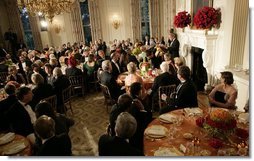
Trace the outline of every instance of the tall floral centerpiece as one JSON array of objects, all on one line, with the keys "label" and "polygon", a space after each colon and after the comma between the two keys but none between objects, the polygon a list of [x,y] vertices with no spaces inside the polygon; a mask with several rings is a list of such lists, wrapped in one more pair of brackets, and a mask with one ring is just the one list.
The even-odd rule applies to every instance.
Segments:
[{"label": "tall floral centerpiece", "polygon": [[218,28],[220,27],[221,19],[221,13],[220,9],[216,9],[212,7],[210,7],[206,6],[198,10],[194,17],[194,25],[195,25],[197,29],[211,29],[213,27]]},{"label": "tall floral centerpiece", "polygon": [[228,137],[226,136],[230,134],[235,131],[236,125],[237,123],[235,119],[231,114],[230,112],[224,109],[215,109],[211,111],[211,113],[204,117],[196,120],[197,125],[202,127],[207,130],[208,133],[214,137],[223,138]]},{"label": "tall floral centerpiece", "polygon": [[178,12],[177,14],[174,18],[174,26],[177,28],[183,28],[188,26],[189,24],[190,26],[191,20],[191,15],[186,11],[181,11],[183,12]]}]

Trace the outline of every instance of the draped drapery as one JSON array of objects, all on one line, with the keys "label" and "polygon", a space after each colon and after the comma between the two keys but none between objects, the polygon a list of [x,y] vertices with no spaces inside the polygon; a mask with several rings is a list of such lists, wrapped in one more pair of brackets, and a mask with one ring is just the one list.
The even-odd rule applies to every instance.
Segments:
[{"label": "draped drapery", "polygon": [[41,36],[38,23],[38,17],[30,16],[29,14],[29,20],[32,33],[35,47],[35,49],[42,50],[43,48],[41,37]]},{"label": "draped drapery", "polygon": [[72,9],[70,14],[71,20],[72,29],[73,37],[76,42],[80,42],[83,41],[84,43],[84,34],[82,22],[81,13],[80,7],[79,0],[75,0],[75,2],[73,4]]},{"label": "draped drapery", "polygon": [[100,14],[98,6],[98,0],[94,0],[92,1],[88,1],[88,4],[90,16],[91,32],[93,42],[94,41],[99,39],[103,39],[102,35],[102,31],[101,22]]},{"label": "draped drapery", "polygon": [[164,16],[163,14],[164,20],[163,19],[164,23],[164,34],[167,33],[167,34],[169,33],[171,28],[174,28],[173,21],[174,21],[174,17],[176,14],[176,0],[163,0],[163,6],[164,14],[163,12]]},{"label": "draped drapery", "polygon": [[140,16],[141,18],[140,7],[140,1],[138,0],[131,0],[131,12],[130,10],[131,18],[132,33],[132,37],[135,42],[136,39],[141,40],[141,21]]},{"label": "draped drapery", "polygon": [[150,13],[149,11],[150,17],[150,33],[152,37],[160,37],[161,35],[161,28],[160,24],[161,26],[160,19],[160,0],[150,0],[149,7]]}]

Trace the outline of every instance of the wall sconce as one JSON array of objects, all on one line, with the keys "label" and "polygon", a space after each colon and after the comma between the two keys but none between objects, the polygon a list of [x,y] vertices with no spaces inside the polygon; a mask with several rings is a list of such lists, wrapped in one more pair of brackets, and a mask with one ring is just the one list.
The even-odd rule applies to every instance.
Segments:
[{"label": "wall sconce", "polygon": [[53,28],[55,32],[55,33],[59,34],[62,29],[60,24],[54,24]]},{"label": "wall sconce", "polygon": [[44,16],[40,16],[39,18],[41,29],[41,31],[47,31],[48,24]]},{"label": "wall sconce", "polygon": [[120,21],[118,16],[116,15],[115,14],[112,18],[112,24],[115,29],[118,29],[120,25]]}]

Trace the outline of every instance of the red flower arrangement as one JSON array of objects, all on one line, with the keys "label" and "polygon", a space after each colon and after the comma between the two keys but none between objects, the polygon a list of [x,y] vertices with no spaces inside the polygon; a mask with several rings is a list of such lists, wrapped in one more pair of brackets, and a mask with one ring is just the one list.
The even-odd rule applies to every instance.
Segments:
[{"label": "red flower arrangement", "polygon": [[211,7],[206,6],[198,10],[194,17],[194,25],[199,29],[209,29],[213,27],[219,28],[220,27],[221,19],[221,13],[220,9],[216,9],[212,7]]},{"label": "red flower arrangement", "polygon": [[199,118],[196,120],[196,124],[200,127],[202,127],[207,130],[209,134],[210,134],[214,137],[223,138],[228,134],[233,132],[236,127],[237,122],[236,121],[234,117],[226,110],[222,109],[214,109],[211,113],[203,118]]},{"label": "red flower arrangement", "polygon": [[214,148],[217,149],[223,146],[223,142],[219,139],[213,138],[209,141],[209,145]]},{"label": "red flower arrangement", "polygon": [[249,136],[249,134],[247,130],[239,128],[236,128],[235,130],[235,134],[239,137],[243,139],[247,139]]},{"label": "red flower arrangement", "polygon": [[184,11],[180,12],[178,12],[178,13],[174,18],[174,26],[178,28],[183,28],[189,25],[190,25],[191,21],[191,16],[188,12]]}]

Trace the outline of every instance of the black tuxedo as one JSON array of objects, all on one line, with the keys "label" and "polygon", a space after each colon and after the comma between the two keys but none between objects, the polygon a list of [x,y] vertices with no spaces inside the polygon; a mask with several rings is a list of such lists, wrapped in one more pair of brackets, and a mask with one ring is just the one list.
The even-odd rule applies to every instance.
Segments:
[{"label": "black tuxedo", "polygon": [[120,94],[120,88],[117,83],[115,79],[112,74],[106,71],[103,71],[100,75],[100,80],[102,84],[107,86],[108,88],[112,98],[116,100],[117,100]]},{"label": "black tuxedo", "polygon": [[38,85],[32,90],[33,94],[33,98],[31,102],[29,103],[34,111],[35,106],[43,99],[53,95],[55,94],[53,88],[50,84],[40,84]]},{"label": "black tuxedo", "polygon": [[40,146],[38,151],[36,155],[39,156],[71,156],[72,154],[71,148],[72,146],[71,141],[68,135],[64,133],[53,137],[49,139],[43,144]]},{"label": "black tuxedo", "polygon": [[6,114],[7,118],[8,118],[8,122],[10,126],[13,131],[14,132],[21,135],[26,137],[28,135],[32,133],[34,133],[33,125],[32,125],[30,116],[21,103],[16,100],[16,101],[8,110]]},{"label": "black tuxedo", "polygon": [[98,142],[99,148],[99,155],[102,156],[143,156],[144,154],[140,151],[131,146],[125,139],[114,136],[102,135],[99,140],[99,144]]},{"label": "black tuxedo", "polygon": [[117,64],[119,68],[119,71],[116,65],[113,61],[111,61],[112,69],[112,74],[115,80],[116,79],[117,79],[118,76],[121,72],[120,66],[117,62]]},{"label": "black tuxedo", "polygon": [[180,44],[178,40],[176,39],[174,39],[172,43],[171,41],[169,48],[168,47],[169,52],[172,56],[173,58],[178,57],[179,57],[179,48]]},{"label": "black tuxedo", "polygon": [[179,90],[176,92],[175,105],[178,108],[192,107],[196,107],[198,106],[197,95],[197,90],[194,84],[191,80],[186,80],[182,85],[182,87],[180,83],[179,86],[181,86]]},{"label": "black tuxedo", "polygon": [[26,82],[22,74],[18,73],[16,75],[16,79],[13,75],[9,75],[7,78],[8,81],[15,81],[19,83],[20,84],[25,84]]}]

